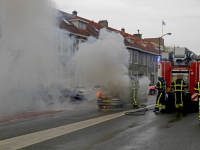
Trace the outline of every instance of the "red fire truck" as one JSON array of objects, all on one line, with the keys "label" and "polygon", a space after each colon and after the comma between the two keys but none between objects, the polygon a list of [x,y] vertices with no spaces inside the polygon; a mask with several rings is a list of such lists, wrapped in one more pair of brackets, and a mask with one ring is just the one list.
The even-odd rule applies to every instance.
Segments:
[{"label": "red fire truck", "polygon": [[172,81],[176,79],[178,73],[179,74],[180,74],[184,80],[188,85],[188,89],[185,90],[184,100],[183,98],[184,105],[183,109],[187,112],[191,112],[198,111],[198,104],[197,100],[198,98],[198,94],[194,92],[194,86],[197,81],[200,81],[200,57],[185,47],[177,47],[171,52],[164,52],[162,53],[162,57],[160,62],[158,62],[158,76],[162,75],[166,81],[167,85],[167,90],[168,96],[167,101],[166,108],[168,112],[173,112],[175,109],[175,103],[172,89],[170,87]]}]

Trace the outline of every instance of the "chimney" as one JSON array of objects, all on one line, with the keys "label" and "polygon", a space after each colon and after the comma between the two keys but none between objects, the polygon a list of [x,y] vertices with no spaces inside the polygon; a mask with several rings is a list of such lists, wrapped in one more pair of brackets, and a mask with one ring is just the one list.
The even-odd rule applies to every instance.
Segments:
[{"label": "chimney", "polygon": [[134,35],[141,39],[142,39],[142,34],[139,33],[139,31],[138,29],[138,34],[132,34]]},{"label": "chimney", "polygon": [[75,17],[77,16],[77,11],[73,10],[75,11],[72,12]]},{"label": "chimney", "polygon": [[99,20],[101,21],[97,22],[106,28],[108,28],[108,21],[106,20]]},{"label": "chimney", "polygon": [[123,28],[120,30],[123,31],[125,34],[125,29]]}]

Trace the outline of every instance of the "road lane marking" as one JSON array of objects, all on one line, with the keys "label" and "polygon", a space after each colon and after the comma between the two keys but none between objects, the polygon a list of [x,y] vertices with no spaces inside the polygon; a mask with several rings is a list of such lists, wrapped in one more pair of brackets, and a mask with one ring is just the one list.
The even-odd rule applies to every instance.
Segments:
[{"label": "road lane marking", "polygon": [[[87,127],[101,123],[121,116],[125,115],[125,113],[130,111],[131,110],[127,110],[125,111],[100,117],[87,120],[66,125],[54,128],[36,132],[8,139],[7,139],[0,141],[0,149],[14,150],[22,148],[35,144],[51,139],[57,137],[73,132]],[[142,108],[134,110],[132,108],[131,111],[134,112],[144,109]],[[155,104],[145,107],[148,108],[154,106],[155,106]]]}]

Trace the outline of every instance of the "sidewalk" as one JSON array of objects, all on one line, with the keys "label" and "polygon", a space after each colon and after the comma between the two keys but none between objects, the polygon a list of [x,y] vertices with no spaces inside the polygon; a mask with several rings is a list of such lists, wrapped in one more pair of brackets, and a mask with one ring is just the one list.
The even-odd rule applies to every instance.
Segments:
[{"label": "sidewalk", "polygon": [[46,115],[53,114],[66,111],[67,110],[62,110],[56,111],[52,110],[50,111],[37,111],[33,112],[35,111],[29,112],[24,112],[17,114],[8,114],[4,116],[1,116],[0,119],[0,123],[4,122],[8,122],[10,121],[23,119],[36,117]]}]

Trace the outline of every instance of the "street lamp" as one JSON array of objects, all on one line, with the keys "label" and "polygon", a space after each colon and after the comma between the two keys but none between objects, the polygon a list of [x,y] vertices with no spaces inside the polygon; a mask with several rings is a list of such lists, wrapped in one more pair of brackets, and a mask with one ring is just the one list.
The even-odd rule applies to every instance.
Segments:
[{"label": "street lamp", "polygon": [[160,37],[159,38],[159,57],[160,55],[160,40],[163,36],[167,35],[171,35],[173,33],[167,33],[165,34]]}]

